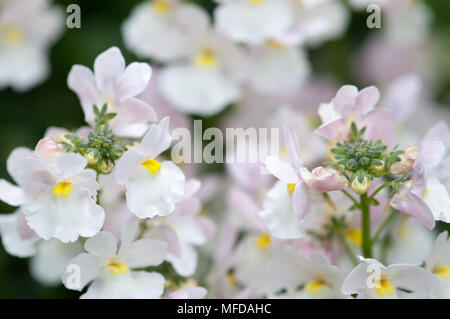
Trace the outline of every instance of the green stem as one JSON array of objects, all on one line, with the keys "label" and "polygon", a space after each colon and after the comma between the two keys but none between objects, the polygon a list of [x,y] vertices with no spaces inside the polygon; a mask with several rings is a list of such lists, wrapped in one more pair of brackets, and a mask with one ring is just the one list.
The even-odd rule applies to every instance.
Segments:
[{"label": "green stem", "polygon": [[345,194],[348,198],[352,200],[356,207],[359,207],[360,205],[356,199],[349,193],[345,190],[341,190],[343,194]]},{"label": "green stem", "polygon": [[370,226],[371,226],[370,217],[370,205],[367,193],[360,195],[360,207],[362,215],[361,222],[362,220],[362,253],[365,258],[372,258],[372,246]]},{"label": "green stem", "polygon": [[369,199],[371,200],[372,199],[383,189],[388,186],[391,186],[392,184],[392,182],[389,182],[385,183],[376,189],[372,194]]},{"label": "green stem", "polygon": [[355,266],[359,264],[358,260],[355,254],[354,254],[345,237],[342,233],[339,233],[339,238],[344,249],[349,258]]},{"label": "green stem", "polygon": [[379,227],[372,240],[372,245],[374,245],[378,240],[380,236],[385,229],[390,223],[391,221],[394,217],[397,211],[393,210],[391,212],[380,227]]}]

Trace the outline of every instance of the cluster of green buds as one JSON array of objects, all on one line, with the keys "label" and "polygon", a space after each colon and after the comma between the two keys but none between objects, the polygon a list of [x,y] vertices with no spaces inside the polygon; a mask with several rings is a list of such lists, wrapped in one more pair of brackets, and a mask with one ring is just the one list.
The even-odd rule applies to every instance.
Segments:
[{"label": "cluster of green buds", "polygon": [[105,104],[100,111],[95,105],[94,107],[95,121],[96,125],[93,132],[89,133],[87,141],[84,140],[76,134],[72,133],[63,134],[58,139],[58,143],[64,147],[66,151],[79,153],[87,159],[88,167],[94,169],[100,173],[106,174],[110,172],[114,166],[115,161],[120,158],[127,149],[127,146],[132,144],[132,141],[116,136],[112,131],[107,122],[111,120],[115,117],[116,113],[107,113],[107,107]]},{"label": "cluster of green buds", "polygon": [[401,161],[399,155],[404,152],[400,150],[396,150],[396,146],[391,152],[387,152],[387,146],[381,140],[373,141],[368,141],[363,139],[365,128],[358,130],[354,121],[351,125],[351,134],[348,141],[338,142],[331,150],[333,161],[330,166],[342,172],[349,180],[351,188],[358,194],[365,194],[369,189],[374,177],[380,177],[389,174],[389,168],[392,163]]}]

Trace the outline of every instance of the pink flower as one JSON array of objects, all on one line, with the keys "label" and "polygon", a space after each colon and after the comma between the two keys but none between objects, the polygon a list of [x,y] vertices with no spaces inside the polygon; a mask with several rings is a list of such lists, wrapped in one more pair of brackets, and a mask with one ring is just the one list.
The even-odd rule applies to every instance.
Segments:
[{"label": "pink flower", "polygon": [[93,107],[95,105],[100,109],[104,104],[108,104],[108,112],[118,114],[110,123],[113,130],[116,134],[124,136],[137,137],[141,136],[148,128],[147,122],[153,122],[157,120],[155,112],[149,105],[136,97],[144,91],[150,79],[151,73],[151,67],[146,63],[132,63],[125,68],[125,61],[120,51],[117,47],[112,47],[99,55],[96,59],[94,65],[94,74],[89,68],[79,65],[74,65],[71,70],[68,77],[68,85],[79,97],[85,116],[86,122],[93,126],[95,118]]},{"label": "pink flower", "polygon": [[53,162],[58,156],[62,154],[63,150],[59,147],[56,141],[51,137],[45,137],[38,142],[35,148],[36,153],[37,153],[42,157],[48,161]]},{"label": "pink flower", "polygon": [[404,173],[411,172],[415,161],[420,151],[420,149],[416,146],[411,146],[404,149],[404,153],[400,154],[399,156],[401,160],[402,161],[391,164],[390,168],[389,170],[391,174],[399,175]]},{"label": "pink flower", "polygon": [[380,96],[378,89],[374,86],[368,87],[360,91],[354,86],[346,85],[339,89],[334,99],[328,104],[322,104],[319,109],[319,114],[323,123],[315,132],[328,140],[335,141],[346,140],[349,136],[351,132],[351,123],[354,122],[360,130],[365,126],[366,129],[363,137],[368,140],[376,140],[381,139],[387,141],[392,134],[395,116],[391,111],[381,108],[375,109],[375,106],[379,100]]},{"label": "pink flower", "polygon": [[341,173],[334,169],[321,167],[314,168],[311,173],[306,167],[301,167],[299,171],[300,172],[300,176],[304,182],[318,192],[325,192],[344,189],[346,188],[348,184],[347,180]]}]

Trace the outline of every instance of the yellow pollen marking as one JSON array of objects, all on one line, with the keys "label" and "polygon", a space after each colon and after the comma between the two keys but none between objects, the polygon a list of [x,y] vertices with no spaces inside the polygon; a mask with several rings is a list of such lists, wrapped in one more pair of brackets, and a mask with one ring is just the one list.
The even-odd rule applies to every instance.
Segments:
[{"label": "yellow pollen marking", "polygon": [[226,276],[227,276],[227,280],[230,286],[235,287],[237,284],[237,282],[233,273],[234,272],[229,271]]},{"label": "yellow pollen marking", "polygon": [[260,236],[255,240],[255,244],[258,249],[262,251],[265,251],[270,246],[271,240],[270,236],[269,234],[265,234]]},{"label": "yellow pollen marking", "polygon": [[116,276],[121,274],[125,274],[129,272],[129,269],[125,264],[121,263],[117,263],[118,259],[118,257],[114,258],[112,258],[108,259],[108,268],[112,275]]},{"label": "yellow pollen marking", "polygon": [[296,185],[295,183],[291,184],[287,184],[288,191],[290,195],[292,195],[295,189]]},{"label": "yellow pollen marking", "polygon": [[425,199],[427,196],[429,192],[429,188],[427,187],[425,190],[425,192],[422,198],[422,200],[426,200]]},{"label": "yellow pollen marking", "polygon": [[153,159],[147,159],[140,165],[144,167],[148,170],[148,172],[154,175],[159,172],[159,171],[161,168],[161,164],[157,161]]},{"label": "yellow pollen marking", "polygon": [[269,46],[270,47],[274,49],[280,50],[284,48],[285,46],[280,42],[276,40],[272,39],[270,40],[268,40],[267,43]]},{"label": "yellow pollen marking", "polygon": [[444,266],[438,269],[434,272],[437,276],[450,280],[450,266]]},{"label": "yellow pollen marking", "polygon": [[24,38],[24,34],[20,28],[13,26],[7,26],[3,28],[2,32],[2,36],[5,41],[8,45],[13,46],[20,44],[23,40]]},{"label": "yellow pollen marking", "polygon": [[73,186],[70,180],[65,180],[63,181],[58,183],[53,189],[52,193],[54,198],[59,197],[63,197],[67,198],[70,194],[72,190]]},{"label": "yellow pollen marking", "polygon": [[262,0],[250,0],[250,3],[253,4],[259,4],[264,1]]},{"label": "yellow pollen marking", "polygon": [[317,281],[311,281],[304,286],[304,289],[309,292],[313,296],[318,294],[325,288],[325,284],[323,282]]},{"label": "yellow pollen marking", "polygon": [[358,229],[351,229],[346,232],[346,234],[347,238],[352,242],[358,246],[361,246],[362,242],[362,231]]},{"label": "yellow pollen marking", "polygon": [[199,52],[195,58],[195,64],[200,67],[209,68],[213,68],[217,66],[218,62],[217,56],[216,55],[212,50],[206,49],[204,51],[203,49],[200,53]]},{"label": "yellow pollen marking", "polygon": [[383,275],[378,283],[378,287],[374,288],[376,292],[379,297],[392,296],[394,293],[394,288],[392,284],[387,280],[387,276],[385,275]]},{"label": "yellow pollen marking", "polygon": [[156,0],[151,3],[153,11],[154,9],[156,13],[161,14],[168,12],[171,8],[171,4],[167,1],[161,0]]}]

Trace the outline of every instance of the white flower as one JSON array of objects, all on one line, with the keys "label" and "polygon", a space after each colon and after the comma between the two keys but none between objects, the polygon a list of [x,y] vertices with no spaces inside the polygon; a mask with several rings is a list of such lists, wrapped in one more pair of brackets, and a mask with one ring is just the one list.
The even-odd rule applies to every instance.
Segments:
[{"label": "white flower", "polygon": [[440,286],[437,294],[437,298],[443,298],[447,299],[450,298],[450,242],[448,239],[448,233],[449,232],[445,231],[438,236],[436,240],[432,249],[425,260],[425,268],[434,274],[438,277]]},{"label": "white flower", "polygon": [[163,94],[173,105],[176,109],[182,112],[208,116],[219,112],[229,104],[237,100],[240,95],[239,83],[244,75],[243,57],[238,47],[227,39],[207,28],[201,30],[192,37],[189,53],[184,60],[163,68],[160,74],[160,87]]},{"label": "white flower", "polygon": [[15,91],[24,91],[41,82],[49,75],[49,65],[47,51],[50,44],[56,40],[63,28],[63,15],[62,11],[59,7],[51,6],[48,0],[37,0],[31,1],[18,0],[14,1],[0,1],[1,10],[0,11],[0,89],[7,86],[11,86]]},{"label": "white flower", "polygon": [[[278,282],[283,287],[287,289],[287,295],[296,298],[337,298],[342,297],[339,291],[340,285],[342,281],[341,273],[338,267],[332,265],[326,257],[321,254],[313,253],[308,260],[298,255],[283,251],[277,251],[268,264],[268,270],[271,278]],[[298,286],[303,286],[302,291],[297,291]]]},{"label": "white flower", "polygon": [[302,221],[298,219],[296,215],[294,214],[292,202],[293,186],[282,181],[278,181],[267,193],[263,205],[263,209],[260,213],[260,216],[264,224],[270,231],[273,236],[282,239],[293,239],[303,237],[305,234],[303,228]]},{"label": "white flower", "polygon": [[36,253],[31,260],[30,267],[30,271],[34,279],[43,285],[54,286],[61,284],[61,277],[65,270],[68,261],[69,261],[83,251],[82,245],[78,242],[65,244],[55,239],[46,241],[42,240],[36,245]]},{"label": "white flower", "polygon": [[65,243],[76,241],[79,236],[90,237],[100,231],[104,221],[104,209],[95,203],[99,185],[96,180],[96,172],[90,169],[85,169],[87,163],[84,157],[79,154],[71,153],[62,154],[51,164],[37,154],[26,148],[18,148],[12,152],[8,159],[8,171],[20,187],[14,186],[3,180],[0,180],[0,199],[14,206],[21,206],[29,227],[35,231],[38,236],[47,240],[55,237]]},{"label": "white flower", "polygon": [[125,45],[140,56],[155,59],[166,62],[178,58],[183,57],[188,53],[190,46],[190,33],[196,29],[209,23],[209,19],[206,13],[196,5],[184,3],[177,0],[156,0],[140,4],[132,11],[131,15],[123,24],[122,29]]},{"label": "white flower", "polygon": [[162,219],[150,221],[150,229],[147,235],[151,237],[166,241],[168,244],[168,253],[166,260],[170,262],[178,274],[185,277],[192,276],[197,268],[198,260],[198,255],[195,246],[204,245],[211,236],[215,229],[214,225],[210,219],[205,216],[200,215],[202,206],[200,199],[195,195],[200,188],[200,181],[192,179],[185,183],[185,192],[182,200],[177,204],[177,208],[174,213]]},{"label": "white flower", "polygon": [[293,17],[288,0],[232,0],[230,1],[221,1],[214,13],[217,26],[217,29],[221,31],[236,41],[254,44],[260,44],[266,40],[282,33],[288,29],[293,21]]},{"label": "white flower", "polygon": [[314,46],[318,45],[327,40],[336,38],[344,32],[349,20],[349,15],[345,6],[338,1],[332,0],[290,0],[291,6],[291,11],[294,17],[293,25],[282,37],[287,41],[298,44],[303,43]]},{"label": "white flower", "polygon": [[431,273],[423,268],[413,264],[394,264],[387,267],[383,265],[375,259],[367,259],[361,258],[361,262],[348,276],[345,280],[341,288],[342,293],[346,295],[358,294],[358,298],[398,298],[402,299],[419,298],[429,298],[434,296],[439,286],[437,278]]},{"label": "white flower", "polygon": [[0,233],[2,240],[3,245],[6,251],[10,254],[14,256],[23,258],[33,256],[36,252],[36,243],[40,240],[32,231],[27,234],[21,234],[20,229],[22,227],[26,227],[25,223],[21,221],[24,217],[23,216],[23,212],[18,211],[12,214],[4,215],[0,215]]},{"label": "white flower", "polygon": [[101,232],[86,241],[84,247],[88,253],[82,253],[67,263],[69,268],[78,266],[80,278],[72,278],[72,270],[68,269],[63,276],[63,283],[67,288],[80,291],[88,284],[92,282],[87,291],[81,298],[91,299],[130,298],[149,299],[158,298],[162,295],[164,288],[164,277],[158,273],[142,271],[133,271],[133,269],[159,265],[165,258],[167,251],[167,246],[164,242],[147,238],[135,240],[139,229],[139,220],[133,217],[122,229],[120,248],[118,249],[117,240],[111,233]]},{"label": "white flower", "polygon": [[263,295],[267,295],[273,293],[278,290],[279,287],[271,278],[268,273],[266,265],[272,256],[273,246],[273,241],[270,235],[266,233],[248,235],[240,244],[237,251],[236,260],[234,264],[234,274],[229,280],[238,282],[251,289],[252,293],[259,297]]},{"label": "white flower", "polygon": [[171,161],[158,162],[155,158],[168,148],[171,142],[171,137],[168,130],[169,126],[169,118],[165,117],[159,124],[152,124],[149,130],[144,137],[139,149],[131,149],[127,151],[117,163],[115,169],[115,176],[118,183],[126,186],[126,194],[127,204],[130,211],[140,218],[150,218],[156,216],[165,216],[171,213],[175,210],[175,205],[183,197],[185,181],[185,177],[182,171]]},{"label": "white flower", "polygon": [[144,91],[150,79],[151,73],[151,67],[146,63],[141,63],[135,62],[125,67],[125,61],[120,51],[117,47],[112,47],[99,55],[95,60],[94,65],[94,73],[87,67],[80,65],[74,65],[71,70],[68,76],[68,85],[79,97],[85,116],[86,122],[93,126],[95,125],[94,105],[101,109],[104,104],[107,104],[108,108],[107,112],[118,114],[109,123],[114,133],[122,136],[139,137],[145,132],[148,127],[147,122],[154,122],[157,118],[154,110],[147,104],[136,97]]},{"label": "white flower", "polygon": [[289,46],[276,39],[272,39],[267,41],[264,45],[259,46],[251,50],[248,60],[248,69],[247,80],[251,88],[258,92],[265,94],[280,94],[292,91],[296,87],[303,82],[310,72],[310,68],[309,63],[303,50],[295,47]]}]

